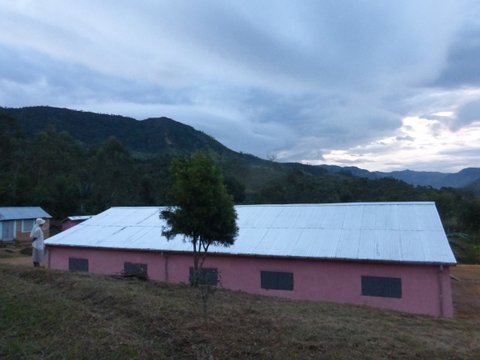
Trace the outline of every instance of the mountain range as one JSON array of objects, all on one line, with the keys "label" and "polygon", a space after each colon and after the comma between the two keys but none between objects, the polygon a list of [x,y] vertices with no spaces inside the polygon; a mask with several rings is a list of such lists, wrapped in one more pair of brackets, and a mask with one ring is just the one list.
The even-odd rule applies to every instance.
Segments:
[{"label": "mountain range", "polygon": [[[165,117],[149,118],[141,121],[124,116],[103,114],[44,106],[18,108],[0,108],[5,113],[16,119],[23,133],[32,136],[49,128],[67,132],[74,138],[86,144],[96,144],[114,136],[135,154],[140,157],[151,157],[163,154],[183,154],[207,148],[219,155],[226,166],[230,163],[238,167],[237,171],[249,171],[253,168],[261,168],[263,173],[260,177],[264,178],[285,168],[298,168],[311,174],[326,173],[350,175],[371,179],[392,178],[400,180],[412,185],[430,186],[434,188],[448,187],[459,188],[466,188],[478,193],[480,189],[480,168],[467,168],[455,173],[428,172],[407,170],[388,172],[371,171],[355,167],[343,167],[332,165],[322,165],[314,166],[291,163],[279,164],[250,155],[231,150],[210,136],[189,126]],[[249,179],[247,173],[247,181],[254,184],[258,175],[253,172]]]},{"label": "mountain range", "polygon": [[423,171],[416,171],[408,170],[388,172],[381,172],[377,171],[371,172],[367,170],[356,167],[342,167],[331,165],[320,165],[318,166],[332,173],[348,172],[355,176],[369,178],[369,179],[394,178],[413,185],[426,186],[431,186],[435,188],[447,187],[462,188],[472,186],[478,181],[480,181],[480,168],[466,168],[456,173],[429,172]]}]

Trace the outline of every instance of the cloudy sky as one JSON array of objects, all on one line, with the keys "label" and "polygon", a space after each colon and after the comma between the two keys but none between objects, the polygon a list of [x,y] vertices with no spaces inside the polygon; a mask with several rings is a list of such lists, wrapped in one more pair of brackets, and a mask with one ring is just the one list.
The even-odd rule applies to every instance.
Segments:
[{"label": "cloudy sky", "polygon": [[332,164],[384,171],[407,169],[452,172],[471,166],[480,167],[480,2],[456,0],[389,1],[385,0],[250,0],[150,0],[77,0],[0,0],[0,106],[11,107],[46,105],[129,116],[139,119],[166,116],[204,131],[232,149],[279,161],[296,161],[311,164]]}]

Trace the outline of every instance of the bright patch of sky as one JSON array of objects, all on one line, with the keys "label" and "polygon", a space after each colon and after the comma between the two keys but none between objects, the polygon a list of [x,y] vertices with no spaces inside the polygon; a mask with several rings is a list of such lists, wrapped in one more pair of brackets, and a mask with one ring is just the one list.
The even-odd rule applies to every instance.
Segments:
[{"label": "bright patch of sky", "polygon": [[307,0],[267,0],[259,2],[235,0],[166,1],[88,0],[3,0],[0,4],[0,106],[11,107],[46,105],[129,116],[139,119],[166,116],[204,131],[232,149],[282,161],[353,166],[382,171],[407,169],[451,172],[478,165],[480,136],[480,2],[465,0],[380,1],[370,0],[321,1]]},{"label": "bright patch of sky", "polygon": [[427,171],[437,171],[442,170],[437,164],[441,164],[452,171],[457,171],[470,166],[478,161],[480,132],[480,121],[475,122],[470,125],[455,132],[451,131],[445,124],[438,120],[432,120],[416,117],[407,117],[402,120],[402,125],[397,131],[398,135],[380,139],[368,144],[354,147],[344,150],[332,150],[323,155],[324,160],[318,163],[305,161],[313,165],[326,162],[330,164],[342,166],[356,166],[362,168],[381,168],[385,171],[397,170],[415,158],[415,163],[408,167],[412,170]]}]

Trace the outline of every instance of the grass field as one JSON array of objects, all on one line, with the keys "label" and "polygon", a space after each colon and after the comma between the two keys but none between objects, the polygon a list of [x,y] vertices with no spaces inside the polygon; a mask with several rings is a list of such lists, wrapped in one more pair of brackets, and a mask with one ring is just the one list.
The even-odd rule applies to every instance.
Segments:
[{"label": "grass field", "polygon": [[196,291],[187,286],[117,279],[89,274],[75,274],[4,264],[0,264],[0,359],[136,359],[145,358],[168,359],[480,359],[480,317],[478,303],[459,298],[474,293],[480,287],[480,272],[478,267],[461,269],[464,274],[456,274],[457,280],[453,280],[457,319],[451,320],[411,315],[356,306],[304,301],[294,301],[256,296],[218,289],[213,298],[208,323],[204,322]]}]

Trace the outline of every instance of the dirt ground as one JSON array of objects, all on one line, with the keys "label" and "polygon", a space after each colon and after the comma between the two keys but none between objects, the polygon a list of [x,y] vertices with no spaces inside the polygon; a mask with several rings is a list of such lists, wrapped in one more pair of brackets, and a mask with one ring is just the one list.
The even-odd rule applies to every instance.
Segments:
[{"label": "dirt ground", "polygon": [[[455,314],[455,318],[462,319],[480,319],[480,265],[458,265],[451,268],[453,299]],[[20,253],[20,247],[13,248],[11,247],[0,248],[0,263],[15,265],[32,266],[31,256],[25,256]]]},{"label": "dirt ground", "polygon": [[30,256],[18,256],[20,257],[4,258],[0,258],[0,263],[15,265],[23,265],[25,266],[32,265],[32,260]]},{"label": "dirt ground", "polygon": [[480,319],[480,265],[458,265],[451,268],[453,296],[453,300],[455,313],[455,318],[462,319]]},{"label": "dirt ground", "polygon": [[1,246],[0,249],[0,263],[10,264],[17,265],[31,265],[32,263],[30,255],[25,255],[21,252],[25,250],[30,250],[31,245],[27,243],[18,243],[20,244]]}]

